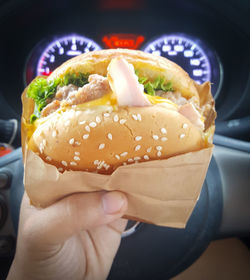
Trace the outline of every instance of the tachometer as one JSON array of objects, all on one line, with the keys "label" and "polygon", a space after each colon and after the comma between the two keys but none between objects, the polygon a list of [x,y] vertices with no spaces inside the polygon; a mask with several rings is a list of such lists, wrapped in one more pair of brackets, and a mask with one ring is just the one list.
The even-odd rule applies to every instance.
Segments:
[{"label": "tachometer", "polygon": [[213,95],[217,95],[216,94],[221,85],[222,75],[222,69],[218,60],[215,54],[209,49],[199,40],[193,39],[188,36],[180,34],[175,34],[171,35],[164,35],[152,41],[145,46],[143,50],[146,52],[155,54],[163,56],[175,62],[179,65],[189,73],[190,77],[200,84],[206,81],[212,81],[212,89]]},{"label": "tachometer", "polygon": [[82,36],[76,35],[69,35],[56,39],[48,45],[41,55],[38,62],[36,72],[37,75],[48,75],[57,67],[67,60],[75,56],[91,51],[100,49],[100,46],[92,40],[88,38]]}]

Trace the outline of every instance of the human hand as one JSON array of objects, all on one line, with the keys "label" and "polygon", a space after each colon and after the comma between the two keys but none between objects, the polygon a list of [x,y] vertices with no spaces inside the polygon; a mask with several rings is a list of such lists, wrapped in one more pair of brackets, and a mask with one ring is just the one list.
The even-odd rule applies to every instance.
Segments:
[{"label": "human hand", "polygon": [[66,280],[71,279],[88,279],[95,280],[106,279],[110,270],[112,263],[119,246],[121,239],[121,234],[126,225],[126,220],[121,219],[127,208],[127,200],[125,195],[120,192],[95,192],[93,193],[80,193],[69,196],[44,209],[39,209],[31,206],[26,193],[24,195],[21,206],[18,235],[16,253],[7,280],[52,279],[62,279]]}]

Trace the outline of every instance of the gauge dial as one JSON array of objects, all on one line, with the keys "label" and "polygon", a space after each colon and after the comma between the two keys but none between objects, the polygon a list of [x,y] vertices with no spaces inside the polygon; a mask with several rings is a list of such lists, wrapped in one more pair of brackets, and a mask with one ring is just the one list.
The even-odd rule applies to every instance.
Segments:
[{"label": "gauge dial", "polygon": [[[218,88],[220,83],[219,74],[215,78],[215,73],[219,72],[219,64],[213,56],[212,58],[212,52],[205,47],[202,43],[195,40],[191,39],[187,36],[182,35],[178,34],[172,35],[165,35],[160,37],[146,45],[146,46],[143,50],[146,52],[158,55],[163,56],[173,61],[182,67],[185,71],[189,73],[190,77],[198,83],[200,84],[206,81],[216,82],[216,88],[213,87],[214,95]],[[213,65],[214,75],[211,71],[211,63]]]},{"label": "gauge dial", "polygon": [[100,46],[92,40],[88,38],[82,36],[76,35],[70,35],[55,39],[54,41],[49,44],[40,57],[38,62],[36,71],[36,75],[49,75],[53,70],[59,66],[64,62],[69,59],[80,54],[100,49]]}]

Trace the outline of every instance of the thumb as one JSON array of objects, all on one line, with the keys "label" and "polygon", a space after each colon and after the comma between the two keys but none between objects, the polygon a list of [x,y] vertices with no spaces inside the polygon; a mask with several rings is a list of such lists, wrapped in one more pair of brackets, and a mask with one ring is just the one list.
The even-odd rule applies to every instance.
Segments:
[{"label": "thumb", "polygon": [[46,244],[58,244],[66,240],[73,235],[83,230],[87,230],[102,225],[107,224],[123,216],[127,208],[127,197],[121,192],[116,191],[112,192],[103,192],[83,193],[79,193],[71,195],[44,209],[33,208],[34,213],[31,214],[29,209],[30,218],[26,220],[28,224],[25,227],[28,232],[30,242],[34,235],[35,243]]}]

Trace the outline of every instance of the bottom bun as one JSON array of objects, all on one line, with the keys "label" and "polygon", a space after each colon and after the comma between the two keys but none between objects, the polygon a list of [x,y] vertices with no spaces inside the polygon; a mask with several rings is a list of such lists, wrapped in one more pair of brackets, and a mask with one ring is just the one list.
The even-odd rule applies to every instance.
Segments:
[{"label": "bottom bun", "polygon": [[64,112],[56,112],[52,114],[47,118],[41,121],[31,138],[28,145],[30,149],[37,153],[43,160],[56,166],[62,172],[65,170],[77,170],[95,172],[103,174],[110,174],[119,166],[137,162],[152,160],[166,159],[172,156],[188,152],[200,150],[205,147],[205,143],[202,132],[193,125],[190,121],[180,114],[174,109],[172,110],[161,105],[155,105],[147,107],[126,107],[113,110],[111,106],[102,106],[85,109],[76,108],[67,110]]}]

